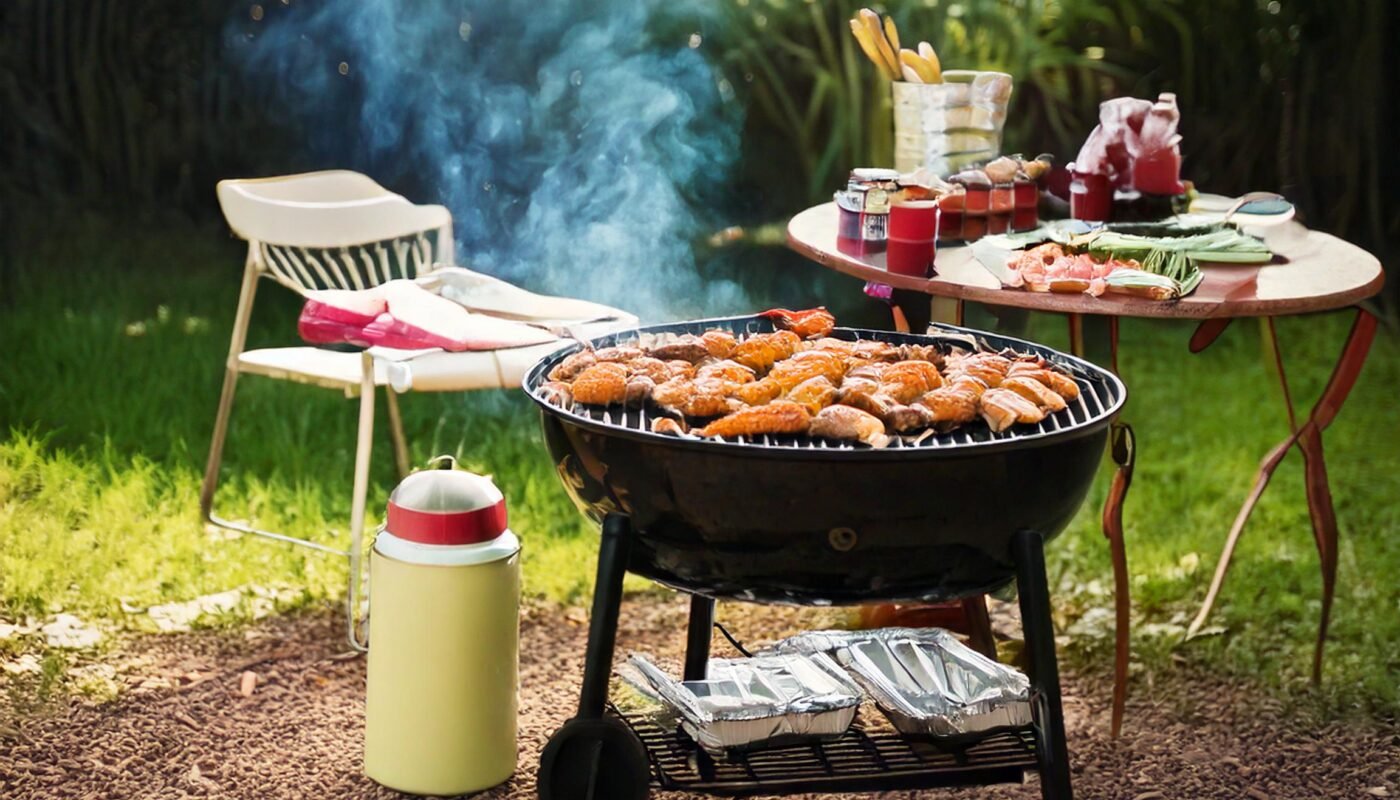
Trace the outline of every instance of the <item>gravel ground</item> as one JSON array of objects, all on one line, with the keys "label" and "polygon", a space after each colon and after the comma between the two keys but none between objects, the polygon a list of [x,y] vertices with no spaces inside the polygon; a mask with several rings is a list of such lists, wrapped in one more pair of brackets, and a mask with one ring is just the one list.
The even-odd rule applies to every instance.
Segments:
[{"label": "gravel ground", "polygon": [[[48,798],[398,798],[360,775],[364,660],[341,653],[339,619],[326,615],[268,621],[236,634],[210,632],[136,639],[124,652],[138,664],[121,699],[100,706],[72,700],[54,711],[0,726],[0,796],[12,800]],[[1125,735],[1116,741],[1107,737],[1108,688],[1106,680],[1067,674],[1063,687],[1077,796],[1153,800],[1161,798],[1343,798],[1400,797],[1400,733],[1374,726],[1336,725],[1309,729],[1285,716],[1277,703],[1255,699],[1245,688],[1186,674],[1158,675],[1152,686],[1134,685]],[[476,797],[520,800],[534,797],[533,774],[541,746],[575,704],[586,632],[582,611],[528,610],[522,624],[521,766],[511,783]],[[682,602],[632,597],[624,606],[621,653],[633,648],[667,657],[678,657],[686,609]],[[802,628],[830,624],[820,613],[721,605],[720,617],[742,640],[757,641]],[[949,791],[936,796],[952,798],[1038,798],[1034,777],[1028,785]],[[250,697],[240,691],[244,672],[256,672],[259,684]],[[914,798],[920,793],[900,792],[879,797]],[[715,653],[728,652],[718,640]]]}]

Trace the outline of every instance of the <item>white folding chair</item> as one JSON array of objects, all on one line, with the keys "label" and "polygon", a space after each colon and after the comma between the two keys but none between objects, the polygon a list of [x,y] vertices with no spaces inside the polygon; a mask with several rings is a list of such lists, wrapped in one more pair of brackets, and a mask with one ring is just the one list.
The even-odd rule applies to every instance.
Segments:
[{"label": "white folding chair", "polygon": [[[350,644],[360,649],[358,610],[361,602],[361,561],[377,387],[384,386],[396,463],[401,476],[411,467],[395,391],[456,391],[517,386],[529,364],[561,345],[557,342],[508,350],[454,353],[434,352],[404,363],[375,357],[372,352],[340,352],[305,346],[244,350],[245,340],[259,278],[268,278],[299,293],[320,289],[365,289],[395,278],[411,279],[454,261],[451,215],[440,205],[415,205],[363,175],[346,171],[330,171],[263,179],[221,181],[217,188],[220,205],[232,230],[249,244],[218,410],[200,498],[201,514],[212,525],[348,557],[350,573],[346,612]],[[237,380],[244,373],[336,389],[359,401],[359,423],[353,482],[349,549],[343,550],[219,517],[213,508]],[[635,317],[621,315],[611,326],[635,324]]]}]

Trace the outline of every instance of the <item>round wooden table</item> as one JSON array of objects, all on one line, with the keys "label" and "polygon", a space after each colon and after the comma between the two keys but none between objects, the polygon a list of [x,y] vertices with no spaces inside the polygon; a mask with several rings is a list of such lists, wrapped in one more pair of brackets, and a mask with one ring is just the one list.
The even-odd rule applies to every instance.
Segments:
[{"label": "round wooden table", "polygon": [[[788,222],[788,245],[823,267],[900,290],[931,296],[931,318],[961,324],[964,302],[1069,314],[1072,349],[1083,352],[1082,322],[1086,314],[1108,318],[1109,357],[1115,371],[1117,363],[1117,322],[1120,317],[1178,318],[1200,321],[1189,347],[1194,354],[1209,346],[1236,317],[1263,317],[1292,432],[1263,458],[1254,484],[1229,532],[1206,599],[1187,635],[1198,632],[1218,595],[1236,545],[1251,512],[1285,454],[1296,444],[1304,456],[1307,499],[1323,577],[1322,610],[1313,663],[1313,680],[1318,682],[1335,586],[1338,534],[1320,435],[1337,415],[1361,370],[1378,326],[1375,317],[1355,304],[1378,293],[1385,281],[1381,265],[1370,253],[1350,243],[1291,221],[1251,230],[1277,255],[1275,262],[1263,265],[1202,264],[1203,280],[1191,295],[1168,303],[1121,295],[1054,294],[1006,288],[974,258],[969,246],[939,246],[934,277],[925,279],[886,272],[884,253],[862,254],[838,240],[838,210],[832,202],[805,210]],[[1356,317],[1328,383],[1307,417],[1300,422],[1292,402],[1273,321],[1273,317],[1336,310],[1353,306]],[[1103,525],[1113,556],[1117,618],[1113,731],[1119,730],[1126,696],[1129,631],[1128,575],[1121,516],[1133,469],[1133,436],[1126,424],[1116,423],[1110,450],[1118,467],[1104,508]]]}]

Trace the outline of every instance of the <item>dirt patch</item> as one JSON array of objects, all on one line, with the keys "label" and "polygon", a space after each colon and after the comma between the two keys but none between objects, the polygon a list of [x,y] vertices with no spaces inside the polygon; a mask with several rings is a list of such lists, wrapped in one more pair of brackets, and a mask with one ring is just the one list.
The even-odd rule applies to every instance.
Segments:
[{"label": "dirt patch", "polygon": [[[23,719],[0,731],[0,796],[14,800],[61,798],[399,798],[360,775],[364,660],[342,654],[340,620],[329,615],[267,621],[239,633],[199,633],[140,638],[132,644],[153,681],[139,681],[118,701],[99,706],[70,701],[51,714]],[[1260,700],[1243,688],[1182,672],[1133,689],[1126,733],[1119,741],[1108,738],[1108,683],[1100,677],[1065,676],[1065,700],[1077,795],[1086,798],[1356,798],[1400,796],[1400,733],[1370,725],[1308,728],[1286,717],[1278,703]],[[586,635],[585,615],[575,610],[531,610],[522,621],[520,769],[510,784],[476,796],[496,800],[534,798],[533,773],[543,741],[573,711]],[[624,633],[618,652],[636,649],[666,657],[679,657],[686,609],[683,602],[630,597],[623,610]],[[793,630],[830,624],[832,613],[720,605],[720,617],[741,640],[757,641]],[[936,796],[954,798],[1031,798],[1040,796],[1033,777],[1029,785],[946,792]],[[258,683],[250,697],[240,692],[244,672],[257,673]],[[879,797],[907,799],[921,795],[904,791]],[[728,645],[717,638],[715,654],[729,653]]]}]

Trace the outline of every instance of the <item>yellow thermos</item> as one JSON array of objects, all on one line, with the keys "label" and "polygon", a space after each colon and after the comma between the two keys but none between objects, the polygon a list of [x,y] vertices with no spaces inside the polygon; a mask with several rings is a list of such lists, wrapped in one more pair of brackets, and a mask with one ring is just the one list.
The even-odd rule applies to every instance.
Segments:
[{"label": "yellow thermos", "polygon": [[506,781],[515,771],[517,755],[519,540],[507,527],[505,498],[490,479],[458,469],[448,458],[449,469],[420,470],[402,481],[389,498],[386,523],[377,536],[370,560],[371,613],[366,706],[365,775],[388,788],[416,794],[453,795],[483,790]]}]

